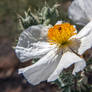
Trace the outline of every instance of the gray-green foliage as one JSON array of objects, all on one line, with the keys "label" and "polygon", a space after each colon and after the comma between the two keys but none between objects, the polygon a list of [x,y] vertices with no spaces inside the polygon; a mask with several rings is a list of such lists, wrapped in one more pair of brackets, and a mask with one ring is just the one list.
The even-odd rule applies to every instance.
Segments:
[{"label": "gray-green foliage", "polygon": [[59,4],[55,4],[54,6],[50,8],[48,4],[44,4],[46,5],[41,9],[40,8],[37,12],[37,9],[35,13],[31,13],[33,12],[29,9],[27,9],[29,10],[24,12],[24,17],[23,17],[20,15],[18,15],[18,26],[19,30],[23,30],[29,27],[30,26],[40,24],[47,25],[51,24],[54,25],[58,19],[59,15],[57,7],[59,6]]},{"label": "gray-green foliage", "polygon": [[41,9],[43,10],[39,10],[38,14],[39,22],[42,24],[46,25],[50,24],[54,25],[57,20],[58,20],[59,14],[57,8],[59,5],[60,4],[55,4],[51,9],[48,4],[44,4],[46,5]]},{"label": "gray-green foliage", "polygon": [[24,15],[24,17],[23,17],[20,15],[18,15],[18,21],[19,21],[18,25],[20,30],[23,30],[27,28],[32,25],[37,25],[38,23],[38,21],[35,16],[31,11],[29,8],[27,12],[25,10]]}]

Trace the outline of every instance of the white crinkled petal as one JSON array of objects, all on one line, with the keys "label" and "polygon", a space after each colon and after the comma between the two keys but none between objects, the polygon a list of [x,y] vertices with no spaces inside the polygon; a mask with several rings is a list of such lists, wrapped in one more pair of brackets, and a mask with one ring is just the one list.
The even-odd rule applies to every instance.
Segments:
[{"label": "white crinkled petal", "polygon": [[75,75],[77,74],[75,73],[82,71],[86,66],[86,61],[82,59],[81,58],[81,62],[79,62],[75,63],[74,68],[72,73]]},{"label": "white crinkled petal", "polygon": [[38,84],[43,81],[47,80],[48,78],[56,68],[61,58],[61,55],[58,55],[56,51],[58,50],[56,49],[52,50],[48,53],[48,54],[43,57],[38,61],[34,64],[26,68],[24,68],[23,73],[24,77],[28,80],[28,82],[34,85]]},{"label": "white crinkled petal", "polygon": [[78,54],[82,55],[86,50],[92,47],[92,21],[90,22],[80,31],[76,37],[78,40],[79,38],[81,43],[79,49],[78,50]]},{"label": "white crinkled petal", "polygon": [[60,74],[63,70],[64,69],[68,68],[68,67],[77,62],[81,62],[83,59],[78,56],[72,52],[67,52],[63,54],[61,59],[59,63],[60,64],[58,64],[56,69],[48,79],[48,81],[53,81],[57,79]]},{"label": "white crinkled petal", "polygon": [[[35,56],[35,57],[39,58],[38,57],[43,55],[49,51],[51,49],[49,48],[48,47],[47,44],[45,44],[47,47],[47,48],[44,49],[40,47],[41,48],[36,47],[38,48],[35,47],[37,46],[34,47],[33,43],[35,43],[39,41],[43,41],[46,42],[46,37],[47,39],[46,35],[47,37],[48,28],[50,27],[41,25],[35,25],[37,26],[32,26],[22,32],[20,35],[18,43],[16,47],[16,53],[21,62],[23,62],[28,60]],[[43,44],[39,45],[41,46]]]},{"label": "white crinkled petal", "polygon": [[55,48],[55,45],[50,45],[49,43],[45,42],[39,42],[35,43],[32,43],[30,44],[30,48],[18,47],[17,45],[16,50],[16,54],[18,58],[19,58],[21,62],[24,62],[34,58],[39,58],[46,54],[47,53],[54,48]]},{"label": "white crinkled petal", "polygon": [[32,43],[40,41],[45,41],[46,39],[47,34],[48,30],[48,27],[47,26],[39,25],[35,25],[37,26],[32,26],[22,32],[20,35],[17,46],[19,47],[23,47],[27,48],[30,47],[30,43]]},{"label": "white crinkled petal", "polygon": [[82,55],[85,51],[92,47],[92,33],[90,34],[89,35],[82,38],[81,41],[80,47],[78,49],[78,54]]},{"label": "white crinkled petal", "polygon": [[92,22],[91,20],[88,24],[83,27],[77,35],[76,38],[79,39],[80,39],[92,33]]},{"label": "white crinkled petal", "polygon": [[84,25],[88,23],[92,18],[92,11],[91,13],[92,9],[92,0],[74,0],[70,6],[69,9],[68,13],[69,11],[69,15],[70,19],[71,19],[78,24]]}]

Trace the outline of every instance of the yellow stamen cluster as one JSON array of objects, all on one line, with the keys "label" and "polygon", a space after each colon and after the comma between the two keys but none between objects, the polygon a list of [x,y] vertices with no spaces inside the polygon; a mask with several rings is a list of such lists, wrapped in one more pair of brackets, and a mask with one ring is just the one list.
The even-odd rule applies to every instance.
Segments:
[{"label": "yellow stamen cluster", "polygon": [[54,26],[48,30],[48,39],[51,44],[56,44],[60,46],[60,45],[64,45],[64,44],[68,43],[70,37],[71,37],[76,34],[75,32],[76,30],[73,25],[72,25],[68,23],[62,23],[64,24],[59,24]]}]

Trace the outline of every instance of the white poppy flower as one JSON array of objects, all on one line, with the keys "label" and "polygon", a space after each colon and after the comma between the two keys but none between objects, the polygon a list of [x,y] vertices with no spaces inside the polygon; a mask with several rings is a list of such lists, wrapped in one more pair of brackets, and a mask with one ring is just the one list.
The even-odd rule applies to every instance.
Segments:
[{"label": "white poppy flower", "polygon": [[74,0],[70,6],[69,9],[68,13],[69,11],[69,15],[70,19],[71,19],[78,24],[83,25],[87,24],[92,18],[92,11],[91,13],[92,9],[92,0]]},{"label": "white poppy flower", "polygon": [[16,48],[16,53],[19,58],[20,58],[21,62],[35,58],[40,58],[36,63],[32,65],[22,69],[19,70],[22,71],[25,77],[31,84],[35,85],[43,81],[47,80],[48,82],[56,80],[61,72],[65,69],[74,64],[73,74],[74,74],[75,76],[76,72],[82,71],[86,65],[86,63],[84,59],[81,56],[84,52],[92,46],[92,21],[86,25],[77,35],[76,30],[74,26],[69,24],[69,23],[56,24],[56,25],[50,28],[40,25],[32,26],[30,27],[26,30],[20,35],[18,44]]}]

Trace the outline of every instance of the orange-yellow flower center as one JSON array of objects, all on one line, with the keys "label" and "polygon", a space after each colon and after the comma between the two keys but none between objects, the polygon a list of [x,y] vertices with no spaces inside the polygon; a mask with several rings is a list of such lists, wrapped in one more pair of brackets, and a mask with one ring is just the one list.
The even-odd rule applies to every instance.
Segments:
[{"label": "orange-yellow flower center", "polygon": [[55,44],[60,45],[58,46],[64,45],[69,42],[69,38],[76,34],[75,32],[76,30],[73,25],[72,25],[68,23],[64,23],[62,24],[58,24],[52,27],[48,30],[48,40],[51,44]]}]

